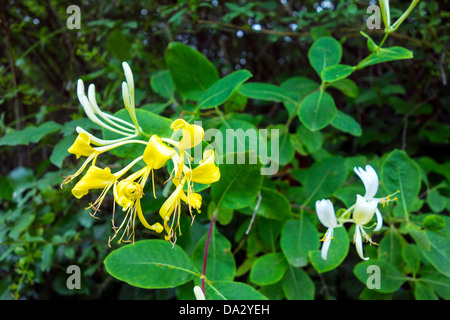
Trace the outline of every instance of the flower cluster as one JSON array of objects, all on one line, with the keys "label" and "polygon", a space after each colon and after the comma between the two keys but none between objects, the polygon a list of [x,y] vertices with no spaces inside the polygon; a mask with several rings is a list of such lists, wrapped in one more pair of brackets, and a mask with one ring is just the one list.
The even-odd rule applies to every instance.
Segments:
[{"label": "flower cluster", "polygon": [[[78,135],[75,141],[68,151],[78,157],[87,157],[80,168],[73,174],[64,179],[61,188],[83,173],[89,164],[87,171],[75,185],[72,189],[72,194],[79,199],[86,195],[93,189],[103,189],[99,196],[87,209],[92,209],[94,218],[108,192],[112,189],[115,204],[113,210],[113,225],[114,235],[110,237],[110,241],[118,235],[120,230],[124,231],[117,242],[125,242],[134,241],[134,229],[136,216],[145,227],[158,233],[166,231],[165,239],[175,243],[177,226],[181,234],[179,226],[182,201],[188,205],[190,214],[194,218],[192,211],[194,207],[199,213],[202,203],[202,196],[194,191],[193,183],[210,184],[220,180],[220,170],[215,164],[215,154],[210,149],[204,152],[203,157],[198,166],[192,168],[191,158],[187,151],[202,142],[204,134],[203,128],[198,125],[192,125],[182,119],[174,120],[170,127],[174,132],[181,130],[181,139],[177,141],[153,134],[147,142],[136,138],[144,135],[137,119],[134,102],[134,82],[130,67],[125,61],[123,65],[126,81],[122,83],[122,94],[125,107],[131,117],[132,123],[111,115],[100,110],[96,101],[94,84],[90,84],[86,97],[83,81],[78,80],[77,94],[80,102],[90,120],[102,127],[123,137],[113,140],[106,140],[98,138],[80,127],[76,128]],[[153,195],[156,199],[154,180],[154,171],[163,167],[171,159],[174,167],[170,175],[170,179],[176,188],[172,195],[167,198],[159,211],[163,224],[156,222],[152,224],[148,223],[143,214],[140,200],[144,195],[144,188],[151,175],[153,187]],[[110,167],[102,168],[95,165],[98,156],[108,151],[129,144],[141,144],[146,146],[143,154],[132,161],[126,166],[117,172],[112,172]],[[115,205],[121,206],[123,213],[123,218],[120,224],[115,225]],[[128,173],[138,162],[142,168],[129,174]]]},{"label": "flower cluster", "polygon": [[[373,227],[367,225],[375,214],[377,220],[376,225],[373,231],[379,231],[383,224],[383,219],[381,213],[378,208],[378,204],[382,203],[383,207],[391,201],[398,200],[397,198],[391,198],[393,194],[383,198],[375,198],[379,184],[379,180],[376,171],[368,164],[365,169],[358,167],[353,168],[355,172],[363,182],[366,192],[364,196],[356,195],[356,203],[349,208],[337,219],[333,204],[330,200],[326,199],[316,201],[316,210],[319,220],[327,229],[323,238],[320,240],[324,242],[321,252],[322,259],[326,260],[328,251],[333,235],[334,228],[341,227],[345,222],[355,223],[355,228],[354,241],[358,255],[364,260],[368,260],[369,258],[364,257],[363,248],[363,243],[362,238],[371,244],[377,245],[363,229]],[[352,214],[352,218],[348,217]]]}]

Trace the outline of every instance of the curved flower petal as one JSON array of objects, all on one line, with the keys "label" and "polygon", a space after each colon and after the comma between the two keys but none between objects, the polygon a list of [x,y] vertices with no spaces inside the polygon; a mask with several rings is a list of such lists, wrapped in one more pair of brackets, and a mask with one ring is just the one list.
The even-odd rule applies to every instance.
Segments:
[{"label": "curved flower petal", "polygon": [[114,196],[116,203],[122,207],[123,211],[127,210],[135,204],[136,199],[142,198],[143,194],[142,186],[138,183],[133,181],[123,180],[114,186]]},{"label": "curved flower petal", "polygon": [[327,253],[331,243],[331,239],[333,238],[333,228],[329,228],[326,233],[325,237],[323,241],[324,241],[321,251],[321,256],[323,260],[327,260]]},{"label": "curved flower petal", "polygon": [[360,225],[364,225],[368,223],[372,218],[374,214],[377,209],[378,201],[376,200],[372,200],[368,201],[363,197],[359,195],[357,195],[357,199],[353,213],[353,218],[355,223]]},{"label": "curved flower petal", "polygon": [[180,149],[189,149],[194,147],[200,143],[203,139],[204,135],[204,131],[202,127],[198,125],[192,125],[188,123],[182,119],[177,119],[171,124],[170,129],[177,130],[181,129],[182,133],[182,138],[179,142],[177,146]]},{"label": "curved flower petal", "polygon": [[184,184],[179,184],[175,190],[171,195],[170,197],[166,199],[166,200],[161,207],[159,211],[160,216],[166,221],[168,221],[174,210],[178,202],[179,202]]},{"label": "curved flower petal", "polygon": [[361,233],[361,228],[363,228],[359,225],[356,225],[355,228],[355,244],[357,251],[357,252],[361,259],[365,260],[369,260],[369,258],[364,257],[363,248],[362,238]]},{"label": "curved flower petal", "polygon": [[220,172],[219,168],[215,165],[215,156],[214,151],[210,150],[205,151],[203,160],[200,163],[200,165],[193,169],[186,172],[185,175],[188,180],[199,183],[204,184],[210,184],[216,182],[220,179]]},{"label": "curved flower petal", "polygon": [[106,187],[116,180],[116,176],[113,175],[109,167],[102,169],[93,165],[89,168],[84,176],[78,182],[72,189],[72,193],[75,197],[79,199],[88,193],[92,189],[101,189]]},{"label": "curved flower petal", "polygon": [[381,212],[377,208],[375,212],[376,214],[377,220],[377,224],[374,230],[372,231],[379,231],[381,228],[383,224],[383,220]]},{"label": "curved flower petal", "polygon": [[143,154],[143,159],[148,166],[153,169],[159,169],[174,155],[175,151],[173,148],[169,147],[164,144],[159,136],[153,135],[150,139],[145,150]]},{"label": "curved flower petal", "polygon": [[157,222],[152,225],[149,224],[143,215],[142,209],[141,206],[139,198],[136,202],[136,208],[138,216],[139,219],[144,226],[148,229],[156,231],[157,233],[161,233],[163,229],[163,226],[159,223]]},{"label": "curved flower petal", "polygon": [[334,207],[332,203],[329,199],[322,199],[324,200],[320,200],[316,201],[316,210],[319,220],[324,226],[328,228],[332,228],[337,226],[337,220],[335,214]]},{"label": "curved flower petal", "polygon": [[359,176],[363,183],[365,187],[366,192],[364,198],[368,199],[373,199],[378,191],[379,181],[376,171],[369,165],[367,165],[365,169],[365,170],[360,167],[356,167],[354,168],[354,172]]},{"label": "curved flower petal", "polygon": [[182,200],[190,206],[198,211],[200,210],[202,203],[202,196],[198,193],[192,192],[188,194],[188,197],[183,191],[180,196],[181,201]]},{"label": "curved flower petal", "polygon": [[80,156],[84,156],[88,157],[93,154],[97,152],[96,151],[90,144],[90,139],[89,135],[83,132],[79,133],[75,141],[72,145],[68,150],[69,153],[75,154],[78,159]]}]

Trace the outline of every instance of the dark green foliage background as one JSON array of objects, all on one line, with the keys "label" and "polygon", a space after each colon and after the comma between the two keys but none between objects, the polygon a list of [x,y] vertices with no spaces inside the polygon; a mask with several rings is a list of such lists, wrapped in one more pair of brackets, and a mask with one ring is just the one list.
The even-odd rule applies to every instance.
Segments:
[{"label": "dark green foliage background", "polygon": [[[88,202],[73,198],[68,187],[59,189],[62,178],[78,167],[78,161],[66,152],[76,136],[74,129],[77,125],[90,130],[99,129],[87,120],[76,97],[76,82],[79,77],[87,83],[95,83],[101,109],[113,113],[122,108],[121,83],[124,79],[121,62],[128,61],[135,77],[136,106],[172,118],[194,110],[192,105],[151,82],[157,76],[166,77],[167,46],[174,41],[185,43],[201,52],[217,68],[220,79],[239,69],[247,69],[253,75],[250,81],[279,85],[289,78],[303,76],[320,83],[320,79],[309,63],[308,50],[324,28],[343,45],[342,64],[354,65],[368,55],[366,40],[360,35],[361,30],[367,33],[378,43],[383,38],[383,30],[368,30],[365,24],[368,1],[216,1],[72,1],[81,8],[81,28],[69,30],[66,25],[68,1],[10,1],[3,5],[0,15],[0,108],[0,273],[0,299],[61,299],[193,299],[192,282],[173,289],[140,289],[117,280],[107,273],[103,261],[118,246],[108,247],[111,199],[105,200],[99,220],[91,218],[84,209]],[[265,254],[281,257],[283,221],[259,214],[245,243],[240,244],[256,201],[247,208],[221,210],[217,219],[217,230],[230,242],[236,265],[235,280],[252,284],[263,294],[272,299],[402,299],[449,298],[449,279],[428,262],[437,259],[417,249],[417,245],[427,247],[426,230],[432,244],[441,243],[448,252],[448,225],[440,226],[450,209],[450,98],[448,81],[449,59],[449,0],[420,1],[409,18],[386,42],[386,46],[402,46],[414,52],[414,58],[374,65],[354,72],[350,77],[358,86],[357,94],[347,96],[335,88],[329,88],[338,109],[355,119],[362,129],[350,134],[329,126],[314,134],[303,127],[296,116],[289,129],[293,136],[300,137],[294,145],[295,156],[273,177],[264,177],[262,193],[270,200],[270,190],[277,189],[287,199],[296,218],[305,216],[323,232],[315,220],[313,200],[303,206],[310,194],[307,175],[317,161],[333,155],[349,169],[345,184],[359,192],[350,173],[354,165],[374,164],[380,177],[383,158],[394,149],[403,150],[419,168],[421,177],[418,201],[409,209],[412,220],[421,222],[415,227],[391,220],[380,247],[364,247],[370,257],[388,255],[395,258],[390,263],[415,276],[418,251],[422,278],[440,283],[431,289],[426,281],[406,281],[390,293],[375,293],[364,289],[364,270],[352,244],[353,230],[348,230],[350,245],[349,254],[339,268],[319,274],[320,267],[312,255],[295,268],[284,261],[282,269],[287,271],[286,280],[258,287],[258,265],[249,272],[256,259]],[[241,121],[259,128],[271,128],[287,122],[287,106],[277,101],[267,101],[235,97],[220,107],[231,124]],[[214,203],[210,201],[215,192],[206,191],[203,208],[192,227],[187,215],[183,221],[183,234],[178,243],[190,257],[197,251],[196,246],[206,232]],[[81,290],[73,291],[66,288],[67,266],[77,264],[82,270]],[[210,127],[221,127],[221,119],[207,110],[202,110],[202,117]],[[393,20],[409,6],[409,1],[391,1]],[[288,286],[290,277],[305,280],[309,290],[299,292]],[[143,207],[146,213],[157,212],[164,198],[145,201]],[[121,165],[123,160],[111,155],[100,161]],[[154,238],[140,227],[136,239]],[[332,193],[345,205],[346,191]],[[441,220],[422,220],[431,213],[445,217]],[[388,215],[398,216],[398,205]],[[160,186],[168,176],[158,176]],[[391,253],[389,244],[401,251]],[[393,153],[393,157],[400,157],[405,153]]]}]

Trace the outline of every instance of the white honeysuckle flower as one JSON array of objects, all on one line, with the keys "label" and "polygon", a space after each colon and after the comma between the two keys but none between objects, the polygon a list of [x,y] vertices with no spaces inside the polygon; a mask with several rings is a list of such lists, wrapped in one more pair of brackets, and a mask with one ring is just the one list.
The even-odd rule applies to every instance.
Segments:
[{"label": "white honeysuckle flower", "polygon": [[[354,214],[354,219],[362,223],[355,223],[363,225],[369,222],[372,218],[375,213],[378,221],[374,231],[377,231],[381,229],[383,222],[382,216],[380,212],[377,207],[378,203],[384,201],[385,198],[374,198],[378,190],[379,182],[378,176],[375,170],[368,164],[365,169],[358,167],[354,168],[355,173],[359,176],[363,183],[366,191],[364,197],[357,195],[357,200],[355,205]],[[387,199],[390,197],[388,195]]]},{"label": "white honeysuckle flower", "polygon": [[321,251],[321,255],[322,259],[327,260],[327,253],[333,237],[333,229],[338,226],[338,224],[335,213],[333,205],[331,201],[326,199],[316,201],[316,210],[318,217],[319,221],[327,228],[328,228],[323,238],[320,240],[324,242]]},{"label": "white honeysuckle flower", "polygon": [[194,286],[194,289],[193,289],[195,297],[196,297],[196,300],[206,300],[205,296],[202,290],[199,286]]},{"label": "white honeysuckle flower", "polygon": [[379,180],[376,172],[369,164],[364,169],[360,167],[355,167],[354,170],[356,174],[360,177],[365,187],[365,196],[357,195],[357,199],[353,211],[353,221],[355,224],[355,232],[354,239],[357,251],[360,257],[364,260],[369,260],[363,256],[362,238],[365,238],[368,243],[377,245],[364,230],[364,226],[371,221],[374,214],[376,214],[377,223],[373,231],[379,231],[383,224],[383,219],[381,213],[378,208],[378,203],[388,204],[392,200],[398,200],[397,198],[391,199],[392,195],[382,198],[375,198],[379,185]]}]

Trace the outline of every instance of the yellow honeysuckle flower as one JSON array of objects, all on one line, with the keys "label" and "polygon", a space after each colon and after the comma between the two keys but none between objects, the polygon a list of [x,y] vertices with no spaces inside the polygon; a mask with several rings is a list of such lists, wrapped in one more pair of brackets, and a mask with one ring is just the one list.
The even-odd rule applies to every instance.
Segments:
[{"label": "yellow honeysuckle flower", "polygon": [[117,179],[115,175],[111,173],[111,171],[109,167],[103,169],[96,166],[92,165],[81,179],[72,189],[72,193],[75,197],[79,199],[83,197],[84,195],[88,194],[89,190],[94,189],[99,189],[106,188],[110,184],[114,183]]},{"label": "yellow honeysuckle flower", "polygon": [[143,159],[146,164],[152,169],[160,169],[175,153],[174,149],[165,145],[162,141],[160,137],[155,134],[151,137],[143,154]]},{"label": "yellow honeysuckle flower", "polygon": [[[175,232],[173,232],[175,220],[176,222],[175,229],[178,225],[179,230],[179,234],[181,235],[181,231],[179,227],[179,222],[181,210],[181,205],[180,201],[182,196],[183,190],[184,182],[180,183],[170,197],[166,199],[166,200],[161,207],[159,213],[162,218],[164,222],[164,228],[168,234],[165,237],[166,240],[170,240],[175,236],[174,244],[176,241],[176,236]],[[170,218],[175,211],[170,228],[169,225]]]},{"label": "yellow honeysuckle flower", "polygon": [[[139,161],[142,160],[142,156],[140,156],[124,168],[116,173],[112,173],[109,167],[103,169],[93,165],[89,168],[84,176],[80,180],[72,189],[72,193],[75,197],[79,199],[88,193],[92,189],[104,189],[100,195],[95,202],[90,204],[89,208],[93,208],[96,213],[110,188],[116,183],[119,178],[123,175]],[[95,212],[94,215],[90,214],[95,217]]]},{"label": "yellow honeysuckle flower", "polygon": [[219,168],[215,164],[215,155],[214,151],[210,150],[206,150],[203,155],[203,159],[202,159],[197,167],[191,170],[191,169],[184,173],[188,181],[191,181],[203,184],[210,184],[216,182],[220,179],[220,172]]},{"label": "yellow honeysuckle flower", "polygon": [[95,153],[95,149],[90,145],[91,141],[90,137],[87,133],[81,132],[77,137],[75,141],[72,145],[68,150],[68,152],[76,155],[77,159],[81,156],[83,156],[88,157],[94,153]]},{"label": "yellow honeysuckle flower", "polygon": [[174,130],[180,130],[181,128],[182,134],[182,138],[177,145],[178,149],[190,149],[194,147],[200,143],[203,139],[204,135],[204,131],[202,127],[198,125],[192,125],[188,123],[182,119],[177,119],[171,124],[170,128]]},{"label": "yellow honeysuckle flower", "polygon": [[[174,229],[179,226],[179,222],[181,210],[181,201],[182,201],[188,204],[190,213],[193,219],[192,208],[196,209],[199,213],[202,203],[202,197],[199,193],[193,192],[193,182],[208,184],[218,181],[220,178],[220,172],[214,161],[215,158],[214,151],[208,150],[203,153],[204,158],[196,168],[190,169],[184,165],[182,157],[173,157],[178,160],[178,162],[175,167],[175,177],[171,180],[176,187],[176,189],[168,199],[163,204],[159,212],[164,221],[164,226],[167,233],[165,237],[166,239],[175,242],[176,240]],[[187,195],[183,190],[186,185],[187,189]],[[172,216],[173,213],[172,221],[169,227],[169,222]],[[181,236],[181,230],[179,229],[179,233]]]},{"label": "yellow honeysuckle flower", "polygon": [[[113,228],[115,233],[113,237],[109,239],[109,243],[114,239],[119,231],[125,226],[126,226],[124,231],[118,242],[130,242],[129,238],[132,237],[134,242],[134,229],[136,214],[143,225],[149,229],[160,233],[163,229],[162,225],[158,222],[152,225],[148,223],[143,215],[142,209],[140,201],[144,194],[142,185],[132,180],[128,177],[114,185],[114,197],[117,204],[122,207],[122,211],[126,211],[125,216],[121,224],[118,228],[113,225]],[[129,235],[128,240],[123,240],[125,234]],[[113,217],[113,224],[114,222],[114,215]]]}]

